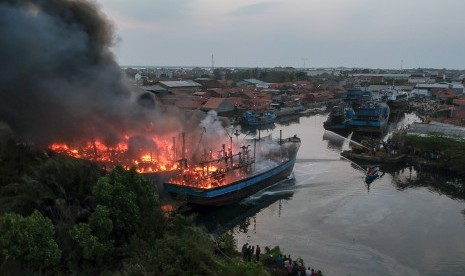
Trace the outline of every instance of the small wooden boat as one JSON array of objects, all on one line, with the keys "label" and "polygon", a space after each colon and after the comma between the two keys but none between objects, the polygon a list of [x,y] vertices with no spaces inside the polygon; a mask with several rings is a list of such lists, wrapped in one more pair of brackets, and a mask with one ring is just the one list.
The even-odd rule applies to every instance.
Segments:
[{"label": "small wooden boat", "polygon": [[373,167],[368,167],[365,177],[365,182],[368,184],[372,183],[373,181],[382,176],[382,174],[379,166],[371,166]]}]

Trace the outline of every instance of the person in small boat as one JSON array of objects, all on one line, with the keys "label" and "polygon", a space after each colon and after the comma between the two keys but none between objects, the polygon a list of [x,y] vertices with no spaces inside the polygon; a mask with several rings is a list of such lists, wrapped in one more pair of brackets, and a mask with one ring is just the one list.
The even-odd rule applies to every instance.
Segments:
[{"label": "person in small boat", "polygon": [[368,176],[369,175],[373,175],[376,171],[376,167],[369,167],[367,171]]}]

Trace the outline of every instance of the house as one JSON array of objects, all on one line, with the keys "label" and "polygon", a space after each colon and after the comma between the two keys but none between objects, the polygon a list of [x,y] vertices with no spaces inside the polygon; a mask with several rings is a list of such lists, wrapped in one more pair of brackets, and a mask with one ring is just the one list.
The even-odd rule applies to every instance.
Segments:
[{"label": "house", "polygon": [[254,86],[258,88],[269,88],[270,84],[256,79],[244,79],[237,84],[239,85],[250,86],[250,85]]},{"label": "house", "polygon": [[166,89],[171,91],[178,90],[194,92],[200,89],[202,85],[192,80],[179,80],[177,81],[159,81],[158,84],[162,87]]},{"label": "house", "polygon": [[454,82],[452,83],[451,84],[451,89],[452,89],[458,93],[459,94],[463,94],[464,92],[464,85],[462,83],[458,82]]},{"label": "house", "polygon": [[465,110],[465,97],[461,97],[461,98],[454,99],[453,102],[454,105],[457,105],[457,108],[463,110]]},{"label": "house", "polygon": [[198,78],[194,80],[196,81],[194,82],[201,84],[204,89],[221,88],[225,87],[224,86],[222,83],[217,80],[206,78]]},{"label": "house", "polygon": [[428,76],[426,76],[422,74],[413,74],[409,77],[408,82],[411,83],[416,83],[414,84],[421,83],[430,83],[432,80],[434,83],[434,79],[432,79]]},{"label": "house", "polygon": [[222,88],[218,88],[214,89],[208,89],[207,92],[206,96],[209,97],[216,97],[223,98],[228,97],[230,96],[230,92],[226,89]]},{"label": "house", "polygon": [[163,95],[168,93],[170,92],[163,87],[159,85],[151,85],[149,86],[140,86],[140,88],[144,90],[152,93],[158,95]]},{"label": "house", "polygon": [[244,99],[240,97],[229,97],[228,100],[235,108],[245,108]]},{"label": "house", "polygon": [[448,89],[444,89],[433,93],[436,98],[441,100],[443,101],[447,101],[448,99],[452,99],[457,98],[458,95],[457,94],[455,91],[456,90]]},{"label": "house", "polygon": [[174,105],[181,109],[192,110],[200,109],[205,102],[207,100],[195,97],[187,98],[183,97],[185,98],[177,98]]},{"label": "house", "polygon": [[219,83],[224,87],[231,87],[235,85],[233,84],[235,84],[233,80],[218,80]]},{"label": "house", "polygon": [[334,99],[334,94],[329,91],[321,91],[314,93],[310,93],[306,94],[303,100],[303,102],[309,103],[314,102],[321,102],[330,100]]},{"label": "house", "polygon": [[225,116],[232,115],[234,112],[235,108],[233,104],[231,104],[227,98],[210,98],[200,109],[207,112],[212,110],[216,111],[218,115]]},{"label": "house", "polygon": [[411,97],[426,98],[431,98],[431,92],[427,89],[420,89],[416,88],[412,90],[410,94]]},{"label": "house", "polygon": [[448,89],[450,88],[448,83],[417,83],[415,86],[416,89],[426,89],[431,92],[440,90],[444,89]]}]

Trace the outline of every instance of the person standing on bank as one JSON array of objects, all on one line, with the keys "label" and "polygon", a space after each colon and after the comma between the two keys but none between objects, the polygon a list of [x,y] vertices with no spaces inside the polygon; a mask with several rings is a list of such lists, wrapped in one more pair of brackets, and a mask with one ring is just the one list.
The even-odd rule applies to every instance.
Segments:
[{"label": "person standing on bank", "polygon": [[257,245],[255,251],[256,249],[256,259],[258,263],[260,257],[261,251],[261,250],[259,246],[260,245]]}]

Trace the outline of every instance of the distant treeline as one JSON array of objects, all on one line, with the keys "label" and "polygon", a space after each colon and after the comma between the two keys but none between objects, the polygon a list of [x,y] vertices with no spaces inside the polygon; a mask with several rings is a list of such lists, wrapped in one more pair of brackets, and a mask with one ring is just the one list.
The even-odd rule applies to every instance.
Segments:
[{"label": "distant treeline", "polygon": [[[257,79],[265,82],[272,83],[294,82],[295,81],[309,80],[309,78],[304,71],[273,70],[258,68],[250,68],[252,69],[233,70],[228,70],[225,76],[227,80],[240,81],[246,79]],[[215,78],[219,79],[222,77],[216,73]]]}]

